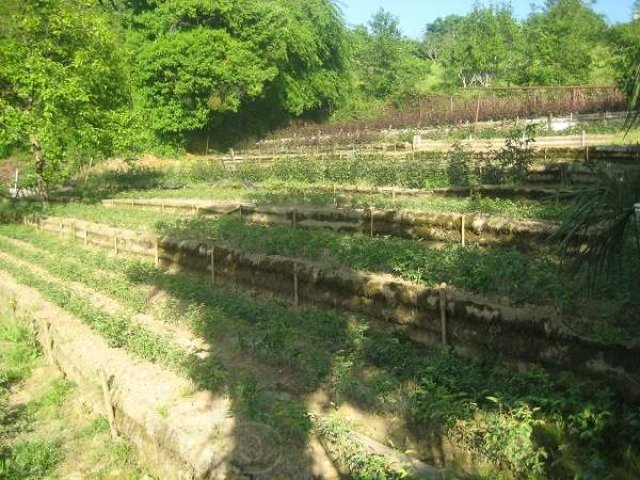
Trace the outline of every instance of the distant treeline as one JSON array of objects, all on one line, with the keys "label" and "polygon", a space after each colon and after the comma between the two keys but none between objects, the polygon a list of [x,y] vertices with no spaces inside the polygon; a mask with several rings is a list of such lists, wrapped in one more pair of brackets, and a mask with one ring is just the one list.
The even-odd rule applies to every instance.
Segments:
[{"label": "distant treeline", "polygon": [[[640,41],[640,22],[609,26],[587,0],[550,0],[519,22],[508,5],[475,5],[468,15],[443,17],[426,26],[423,40],[404,37],[394,16],[381,9],[366,26],[347,27],[338,5],[331,0],[273,0],[265,3],[248,0],[63,0],[30,1],[4,0],[0,29],[0,155],[6,155],[16,148],[31,149],[37,174],[43,179],[56,180],[92,160],[116,153],[130,155],[150,150],[162,153],[178,153],[194,137],[208,137],[212,148],[227,148],[246,138],[258,138],[295,120],[349,122],[378,118],[384,127],[476,118],[478,88],[561,85],[623,85]],[[480,119],[509,113],[547,113],[568,105],[568,97],[503,95],[498,89],[480,95]],[[614,94],[606,95],[587,95],[588,108],[615,109],[622,99]],[[586,111],[574,93],[571,101],[580,103],[575,111]]]}]

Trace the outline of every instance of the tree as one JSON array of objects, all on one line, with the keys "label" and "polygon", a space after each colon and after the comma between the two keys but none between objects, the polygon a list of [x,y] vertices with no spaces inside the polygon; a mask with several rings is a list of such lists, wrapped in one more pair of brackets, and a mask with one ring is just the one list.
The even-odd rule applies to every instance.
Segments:
[{"label": "tree", "polygon": [[430,52],[430,57],[439,61],[445,67],[445,83],[452,87],[461,85],[464,89],[474,84],[487,86],[494,81],[508,82],[512,80],[514,71],[521,60],[524,40],[520,26],[514,17],[510,6],[494,6],[484,7],[477,4],[467,16],[450,16],[427,25],[423,44],[423,48]]},{"label": "tree", "polygon": [[358,82],[366,96],[381,100],[401,97],[415,92],[417,82],[429,71],[429,64],[419,56],[420,44],[403,37],[399,27],[398,18],[381,8],[372,18],[367,28],[363,27],[356,27],[350,36],[351,44],[352,62]]},{"label": "tree", "polygon": [[260,108],[284,115],[297,116],[310,112],[330,111],[341,98],[341,88],[345,82],[344,29],[342,18],[334,4],[328,0],[276,0],[268,2],[256,2],[248,0],[158,0],[156,6],[134,16],[132,44],[135,54],[137,98],[150,126],[160,137],[181,144],[189,133],[207,128],[216,128],[247,112]]},{"label": "tree", "polygon": [[601,42],[606,31],[606,24],[602,16],[595,13],[591,7],[593,2],[582,0],[546,0],[544,11],[532,13],[526,22],[525,33],[528,40],[524,64],[519,80],[521,84],[543,85],[584,84],[589,82],[593,62],[592,49]]},{"label": "tree", "polygon": [[40,187],[58,179],[88,157],[107,154],[112,150],[122,116],[121,108],[128,103],[127,79],[120,61],[122,54],[108,17],[98,11],[88,2],[79,0],[13,1],[4,0],[5,9],[0,30],[0,145],[20,144],[30,146]]}]

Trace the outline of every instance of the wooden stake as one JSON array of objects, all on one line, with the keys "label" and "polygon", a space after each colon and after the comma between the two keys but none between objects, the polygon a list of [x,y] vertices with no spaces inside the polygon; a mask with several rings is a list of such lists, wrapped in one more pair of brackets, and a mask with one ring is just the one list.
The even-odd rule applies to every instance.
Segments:
[{"label": "wooden stake", "polygon": [[54,365],[53,348],[53,343],[52,343],[49,330],[50,326],[46,320],[42,320],[42,324],[43,326],[42,330],[44,339],[44,352],[47,359],[50,364]]},{"label": "wooden stake", "polygon": [[160,265],[160,261],[159,242],[157,238],[155,240],[155,261],[156,267],[159,267]]},{"label": "wooden stake", "polygon": [[293,301],[295,307],[299,307],[299,302],[298,281],[297,262],[293,262],[293,292],[294,296]]},{"label": "wooden stake", "polygon": [[103,394],[103,399],[104,403],[111,434],[112,439],[116,439],[118,435],[115,425],[115,418],[111,395],[107,376],[104,370],[100,370],[99,374],[100,378],[100,382]]},{"label": "wooden stake", "polygon": [[373,210],[374,210],[371,206],[370,211],[370,237],[373,237],[374,235],[374,214]]},{"label": "wooden stake", "polygon": [[442,343],[445,347],[448,344],[447,339],[447,327],[446,304],[446,292],[445,287],[441,287],[439,291],[439,300],[441,320],[441,333]]},{"label": "wooden stake", "polygon": [[210,251],[210,262],[211,276],[211,280],[212,284],[215,284],[215,245],[212,245]]},{"label": "wooden stake", "polygon": [[242,206],[240,203],[239,210],[239,215],[240,223],[243,223],[243,211]]},{"label": "wooden stake", "polygon": [[465,246],[465,241],[466,231],[465,233],[466,227],[466,216],[464,215],[462,215],[461,222],[461,240],[462,246]]},{"label": "wooden stake", "polygon": [[115,255],[118,255],[118,242],[117,237],[118,236],[114,235],[113,240],[113,247]]}]

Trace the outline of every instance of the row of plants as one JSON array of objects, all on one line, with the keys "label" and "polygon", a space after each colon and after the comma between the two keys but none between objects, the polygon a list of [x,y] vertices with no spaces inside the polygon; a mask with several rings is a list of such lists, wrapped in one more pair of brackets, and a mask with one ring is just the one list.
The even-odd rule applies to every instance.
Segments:
[{"label": "row of plants", "polygon": [[129,161],[130,167],[124,170],[108,170],[91,173],[83,180],[80,193],[87,196],[98,195],[102,192],[114,192],[133,189],[138,190],[160,187],[227,180],[262,182],[269,180],[295,181],[313,183],[364,183],[380,186],[395,186],[413,188],[426,188],[460,184],[460,179],[449,173],[449,166],[460,162],[461,156],[481,173],[487,171],[479,177],[479,181],[486,183],[522,183],[525,179],[526,171],[533,161],[532,132],[528,128],[523,131],[514,131],[501,149],[478,157],[460,147],[451,153],[424,152],[402,157],[391,157],[384,155],[359,155],[356,151],[346,157],[332,156],[323,156],[315,158],[293,157],[278,158],[268,164],[247,160],[228,170],[222,161],[203,159],[199,161],[180,163],[169,169],[136,168],[135,160]]},{"label": "row of plants", "polygon": [[[205,317],[202,304],[192,303],[184,310],[179,306],[186,303],[184,298],[175,296],[172,289],[167,289],[168,299],[148,306],[148,311],[161,321],[175,323],[180,322],[192,328],[194,332],[206,338],[215,350],[227,351],[232,355],[259,354],[263,360],[269,360],[275,368],[286,369],[296,383],[283,391],[273,392],[270,386],[262,385],[250,367],[244,366],[228,368],[218,356],[181,370],[200,387],[226,392],[233,400],[233,409],[237,414],[272,426],[290,442],[304,440],[312,429],[311,421],[303,404],[293,396],[295,392],[310,392],[320,384],[328,367],[321,359],[320,351],[328,351],[345,340],[338,334],[338,320],[327,322],[332,316],[323,316],[324,321],[318,323],[319,315],[295,313],[273,303],[264,316],[259,305],[254,304],[248,309],[239,309],[247,303],[236,296],[232,308],[209,308]],[[147,293],[152,288],[175,287],[180,280],[167,279],[168,283],[157,283],[164,274],[148,263],[135,260],[117,259],[98,253],[90,253],[71,244],[54,240],[43,234],[29,235],[28,229],[19,229],[9,232],[7,228],[3,233],[13,238],[28,239],[33,247],[25,248],[18,245],[17,255],[35,263],[40,255],[48,256],[47,267],[51,266],[50,260],[60,253],[65,252],[100,272],[100,268],[113,268],[119,278],[118,283],[127,283],[127,289],[139,295],[120,294],[121,302],[131,308],[139,306],[136,296]],[[283,338],[291,333],[300,335],[311,323],[325,326],[314,338],[315,348],[289,345],[282,349]],[[385,472],[390,468],[384,458],[375,455],[360,468],[372,469],[379,478],[399,478]],[[207,287],[202,289],[202,297],[209,297],[210,307],[218,303],[225,304],[228,291],[209,291]],[[78,261],[62,257],[59,268],[49,270],[72,272]],[[100,291],[109,292],[109,288],[96,282],[104,272],[92,278],[83,275],[81,281],[88,286],[96,285]],[[147,360],[163,364],[162,360],[146,354]],[[154,283],[139,281],[153,274]],[[201,288],[202,284],[196,280],[189,287]],[[53,254],[46,255],[41,249],[47,246]],[[0,241],[0,251],[11,246]],[[79,280],[67,274],[63,280]],[[281,323],[273,323],[273,318],[279,318]],[[35,287],[39,289],[44,287],[39,284]],[[274,317],[268,313],[280,314]]]},{"label": "row of plants", "polygon": [[78,205],[54,208],[55,214],[128,228],[154,231],[158,234],[215,241],[245,252],[306,258],[324,262],[331,267],[344,266],[360,270],[391,273],[411,281],[432,285],[444,283],[476,293],[508,297],[512,302],[553,305],[572,318],[578,319],[582,316],[602,320],[598,322],[582,322],[575,327],[590,335],[614,337],[626,340],[633,338],[634,325],[632,311],[638,300],[633,279],[638,259],[631,258],[621,266],[623,274],[619,280],[604,282],[594,291],[586,288],[587,279],[581,276],[573,277],[561,267],[559,259],[551,246],[536,249],[536,255],[531,255],[508,246],[479,247],[450,244],[434,247],[424,242],[388,237],[371,237],[361,234],[345,234],[324,230],[313,231],[292,229],[286,226],[274,226],[268,227],[241,223],[238,218],[226,217],[215,220],[202,218],[180,219],[168,218],[159,220],[157,215],[149,217],[149,212],[128,207],[94,207]]},{"label": "row of plants", "polygon": [[367,193],[345,193],[338,190],[333,194],[334,185],[326,183],[314,184],[296,181],[267,180],[254,189],[246,188],[241,182],[233,181],[221,182],[215,185],[199,184],[176,190],[159,189],[126,191],[115,195],[115,198],[134,199],[196,199],[214,201],[244,201],[263,205],[291,205],[317,207],[397,209],[411,209],[439,213],[451,213],[482,214],[502,216],[518,219],[561,220],[570,210],[570,206],[565,202],[559,202],[555,199],[543,200],[513,200],[506,198],[496,198],[484,197],[477,193],[469,197],[449,197],[434,195],[396,196],[394,199],[391,194]]},{"label": "row of plants", "polygon": [[[32,272],[28,265],[5,258],[0,258],[0,268],[8,272],[19,282],[35,288],[43,294],[46,299],[73,314],[106,339],[109,346],[116,348],[123,348],[133,353],[141,358],[174,368],[187,368],[198,359],[180,352],[170,340],[151,333],[140,325],[132,322],[125,315],[111,315],[94,306],[89,298],[58,282],[45,279]],[[9,254],[15,251],[15,246],[3,242],[0,249]],[[70,280],[75,278],[73,270],[69,269],[65,279]]]},{"label": "row of plants", "polygon": [[[506,470],[502,477],[541,478],[602,478],[608,475],[634,477],[640,470],[640,413],[637,407],[626,405],[601,385],[577,381],[569,375],[552,374],[535,366],[519,373],[500,366],[489,353],[470,362],[445,350],[413,344],[401,334],[364,319],[326,310],[290,310],[273,302],[251,299],[226,288],[212,287],[198,277],[180,273],[168,275],[148,262],[112,258],[105,254],[90,254],[78,246],[20,226],[8,234],[26,238],[35,245],[53,252],[64,251],[82,261],[104,267],[109,262],[119,264],[118,275],[125,275],[132,288],[150,287],[167,293],[162,315],[165,320],[185,322],[215,347],[232,349],[246,359],[254,359],[261,365],[273,365],[283,378],[267,379],[288,394],[269,395],[258,378],[250,378],[229,387],[237,408],[263,420],[282,425],[274,416],[289,417],[287,428],[302,434],[312,428],[305,407],[309,395],[320,387],[329,389],[331,401],[337,406],[349,402],[370,413],[392,413],[404,419],[406,428],[420,439],[436,434],[448,437],[457,445],[474,452],[499,468],[484,473],[486,478],[500,478],[499,470]],[[330,422],[315,424],[314,431],[328,439],[344,438],[345,428]],[[362,451],[345,447],[348,463],[357,467],[363,459]],[[360,467],[364,473],[372,466],[370,462]]]},{"label": "row of plants", "polygon": [[[446,126],[428,131],[421,134],[424,139],[440,141],[449,141],[453,142],[471,139],[494,139],[507,137],[514,129],[513,125],[504,125],[496,124],[492,126],[482,126],[478,128],[473,124],[459,126]],[[536,123],[528,124],[535,129],[535,137],[558,136],[568,136],[581,135],[583,132],[587,134],[616,134],[620,133],[622,120],[618,120],[597,122],[575,122],[567,128],[560,130],[549,129],[546,120]],[[527,119],[522,120],[523,124]],[[418,134],[419,130],[414,133]]]}]

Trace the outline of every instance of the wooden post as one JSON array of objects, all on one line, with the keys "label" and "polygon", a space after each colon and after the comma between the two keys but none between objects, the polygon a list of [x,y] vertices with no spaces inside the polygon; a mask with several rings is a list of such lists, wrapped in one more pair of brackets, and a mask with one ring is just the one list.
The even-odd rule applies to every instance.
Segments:
[{"label": "wooden post", "polygon": [[73,238],[75,242],[77,239],[77,228],[75,220],[73,223],[72,221],[73,233]]},{"label": "wooden post", "polygon": [[61,218],[60,223],[60,232],[61,236],[63,236],[64,230],[64,222]]},{"label": "wooden post", "polygon": [[113,247],[115,255],[118,255],[118,246],[117,237],[118,236],[114,235],[113,240]]},{"label": "wooden post", "polygon": [[240,204],[239,207],[239,217],[240,223],[243,223],[243,213],[242,204]]},{"label": "wooden post", "polygon": [[585,159],[588,163],[589,159],[589,146],[587,145],[585,149]]},{"label": "wooden post", "polygon": [[479,120],[480,106],[480,96],[479,94],[477,101],[477,106],[475,118],[475,124],[474,129],[477,130],[477,125]]},{"label": "wooden post", "polygon": [[439,301],[441,321],[441,330],[442,346],[448,346],[447,335],[447,327],[446,304],[446,286],[442,286],[439,291]]},{"label": "wooden post", "polygon": [[299,300],[298,281],[297,262],[293,262],[293,302],[295,307],[299,307]]},{"label": "wooden post", "polygon": [[165,214],[165,202],[163,202],[165,201],[161,202],[161,215],[164,216]]},{"label": "wooden post", "polygon": [[465,234],[466,234],[465,230],[466,216],[463,214],[461,218],[461,240],[462,246],[465,246]]},{"label": "wooden post", "polygon": [[43,319],[41,323],[42,323],[42,329],[44,344],[44,352],[47,359],[50,364],[54,365],[53,349],[53,345],[51,339],[49,329],[50,329],[50,325],[47,321]]},{"label": "wooden post", "polygon": [[370,207],[370,237],[373,238],[374,234],[374,208],[372,207]]},{"label": "wooden post", "polygon": [[156,267],[159,267],[160,265],[160,261],[159,242],[157,238],[155,240],[155,263]]},{"label": "wooden post", "polygon": [[215,284],[215,245],[212,245],[210,249],[210,262],[211,276],[211,280],[212,284]]},{"label": "wooden post", "polygon": [[111,434],[112,439],[117,439],[117,431],[115,425],[115,417],[112,402],[108,379],[106,374],[104,370],[100,370],[99,374],[101,387],[103,394],[103,399],[104,403]]},{"label": "wooden post", "polygon": [[334,206],[337,206],[336,186],[334,182],[333,187],[333,200]]}]

